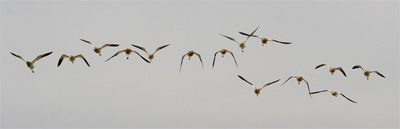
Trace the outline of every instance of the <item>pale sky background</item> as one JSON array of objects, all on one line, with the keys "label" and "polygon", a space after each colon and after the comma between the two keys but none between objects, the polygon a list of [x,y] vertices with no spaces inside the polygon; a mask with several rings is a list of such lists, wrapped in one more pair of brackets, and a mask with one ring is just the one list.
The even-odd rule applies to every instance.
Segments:
[{"label": "pale sky background", "polygon": [[[108,128],[177,127],[197,127],[201,128],[216,127],[249,127],[272,128],[282,127],[311,128],[341,127],[362,128],[368,127],[381,128],[399,128],[399,1],[393,1],[331,1],[327,2],[305,1],[208,1],[202,2],[162,1],[104,1],[100,2],[90,1],[53,2],[47,1],[1,1],[1,128],[89,128],[104,127]],[[103,62],[117,51],[128,47],[137,50],[129,44],[141,45],[151,52],[165,44],[172,44],[157,53],[151,64],[147,64],[136,55],[131,55],[128,61],[124,53],[107,62]],[[237,31],[252,32],[257,26],[261,28],[254,34],[283,41],[292,41],[291,45],[268,43],[262,47],[259,39],[253,38],[249,39],[243,54],[237,44],[219,35],[219,33],[241,40],[245,39]],[[316,94],[310,100],[305,83],[298,84],[294,79],[280,86],[291,75],[302,75],[309,83],[312,91],[331,89],[337,90],[359,103],[354,104],[339,96],[335,98],[328,93]],[[55,51],[51,55],[36,62],[35,74],[31,72],[21,60],[12,56],[10,52],[16,53],[29,60],[49,51]],[[91,64],[90,69],[80,58],[73,64],[67,60],[57,68],[58,59],[63,54],[83,54]],[[103,49],[101,57],[94,53],[91,46],[79,40],[81,38],[88,40],[98,46],[108,43],[119,43],[120,47]],[[241,75],[258,87],[277,79],[281,81],[263,89],[258,97],[254,94],[251,86],[239,79],[236,75]],[[218,54],[214,69],[210,69],[214,53],[223,48],[230,50],[235,54],[239,67],[236,67],[231,56],[227,55],[223,58]],[[185,58],[181,74],[178,67],[182,56],[191,49],[201,54],[205,67],[204,72],[197,57]],[[349,77],[344,77],[339,71],[330,76],[327,66],[317,70],[313,68],[322,63],[343,67]],[[352,70],[353,66],[359,64],[370,70],[377,70],[386,76],[385,79],[373,73],[368,81],[360,69]]]}]

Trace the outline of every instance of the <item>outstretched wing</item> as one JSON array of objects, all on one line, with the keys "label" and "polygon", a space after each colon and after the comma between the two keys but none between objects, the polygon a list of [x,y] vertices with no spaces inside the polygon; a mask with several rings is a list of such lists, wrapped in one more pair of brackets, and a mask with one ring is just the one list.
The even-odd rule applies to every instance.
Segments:
[{"label": "outstretched wing", "polygon": [[136,51],[132,51],[139,55],[142,59],[148,63],[150,63],[150,61],[149,61],[137,52]]},{"label": "outstretched wing", "polygon": [[83,39],[80,39],[80,40],[89,44],[92,44],[93,45],[91,42]]},{"label": "outstretched wing", "polygon": [[220,35],[225,37],[239,44],[239,41],[238,41],[231,37],[221,34]]},{"label": "outstretched wing", "polygon": [[343,97],[350,101],[354,103],[358,103],[354,101],[345,96],[344,94],[340,93]]},{"label": "outstretched wing", "polygon": [[310,90],[309,84],[308,81],[306,81],[303,77],[304,82],[306,82],[309,93],[310,97],[311,99],[311,95],[310,92],[311,93]]},{"label": "outstretched wing", "polygon": [[142,47],[137,45],[131,44],[132,46],[137,48],[147,53],[148,55],[148,53],[145,48]]},{"label": "outstretched wing", "polygon": [[376,73],[380,76],[384,78],[385,78],[385,76],[377,71],[371,71],[371,73]]},{"label": "outstretched wing", "polygon": [[238,67],[238,65],[234,56],[233,52],[227,50],[227,52],[231,54],[234,60],[237,67]]},{"label": "outstretched wing", "polygon": [[251,85],[254,85],[248,81],[244,78],[242,76],[238,75],[239,78]]},{"label": "outstretched wing", "polygon": [[108,46],[112,47],[116,47],[120,45],[118,44],[107,44],[103,45],[101,48],[100,46],[100,50],[104,48],[104,47],[108,47]]},{"label": "outstretched wing", "polygon": [[117,52],[114,54],[114,55],[109,58],[110,59],[105,60],[105,62],[118,55],[123,52],[125,52],[125,50],[121,50]]},{"label": "outstretched wing", "polygon": [[183,55],[181,61],[180,66],[180,70],[178,71],[181,71],[181,69],[183,62],[184,57],[188,54],[187,53]]},{"label": "outstretched wing", "polygon": [[212,65],[212,69],[214,67],[216,55],[221,51],[217,51],[214,55],[213,64]]},{"label": "outstretched wing", "polygon": [[277,79],[279,80],[276,80],[272,82],[268,83],[261,87],[261,89],[265,87],[275,83],[279,81],[281,79]]},{"label": "outstretched wing", "polygon": [[321,90],[323,91],[319,91],[308,93],[311,94],[315,94],[323,92],[328,92],[330,90]]},{"label": "outstretched wing", "polygon": [[260,38],[262,38],[256,35],[252,35],[242,32],[238,32],[243,35],[248,36]]},{"label": "outstretched wing", "polygon": [[89,67],[90,67],[89,63],[88,62],[84,57],[82,54],[80,54],[75,57],[77,58],[82,58]]},{"label": "outstretched wing", "polygon": [[57,67],[59,67],[63,60],[63,59],[68,57],[68,56],[64,54],[60,56]]},{"label": "outstretched wing", "polygon": [[334,69],[339,70],[343,73],[343,74],[346,78],[347,77],[346,73],[344,71],[341,67],[339,67]]},{"label": "outstretched wing", "polygon": [[160,50],[170,45],[171,44],[168,44],[157,48],[154,52],[155,53]]},{"label": "outstretched wing", "polygon": [[284,42],[272,39],[271,41],[272,41],[283,44],[291,44],[291,42]]},{"label": "outstretched wing", "polygon": [[322,64],[318,65],[315,69],[317,69],[323,66],[326,66],[326,64]]},{"label": "outstretched wing", "polygon": [[292,76],[290,77],[282,84],[281,85],[281,86],[287,82],[289,80],[295,76]]},{"label": "outstretched wing", "polygon": [[36,57],[32,62],[33,63],[34,63],[40,59],[49,55],[53,53],[52,52],[48,52],[48,53],[43,54]]},{"label": "outstretched wing", "polygon": [[22,61],[27,62],[19,55],[17,55],[11,52],[10,52],[12,55],[18,58],[24,60]]},{"label": "outstretched wing", "polygon": [[361,68],[363,71],[364,69],[359,65],[355,65],[355,67],[354,65],[352,69]]},{"label": "outstretched wing", "polygon": [[250,35],[246,37],[246,39],[242,42],[245,42],[257,31],[259,27],[257,27]]},{"label": "outstretched wing", "polygon": [[204,68],[202,60],[200,54],[199,54],[195,52],[193,53],[198,56],[201,62],[203,70],[204,70]]}]

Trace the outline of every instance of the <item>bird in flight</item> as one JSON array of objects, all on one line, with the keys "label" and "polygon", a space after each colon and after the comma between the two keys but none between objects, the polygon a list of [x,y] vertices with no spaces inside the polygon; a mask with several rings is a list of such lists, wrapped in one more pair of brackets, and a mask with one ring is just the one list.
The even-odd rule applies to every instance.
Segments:
[{"label": "bird in flight", "polygon": [[69,55],[64,54],[62,55],[61,55],[60,59],[59,59],[57,67],[59,67],[61,64],[64,58],[69,58],[69,59],[73,64],[75,60],[77,58],[82,58],[89,67],[90,67],[89,63],[87,61],[84,56],[80,54],[75,56],[73,55],[67,56]]},{"label": "bird in flight", "polygon": [[159,47],[152,53],[148,53],[146,49],[142,47],[137,45],[131,44],[133,46],[147,53],[148,54],[148,58],[150,62],[152,62],[150,61],[154,58],[154,54],[158,51],[170,45],[171,44],[164,45]]},{"label": "bird in flight", "polygon": [[12,55],[18,58],[24,60],[22,61],[26,62],[27,67],[31,69],[29,70],[31,70],[33,74],[34,72],[33,68],[35,67],[34,64],[34,63],[40,59],[49,55],[53,53],[51,52],[49,52],[38,56],[32,61],[27,61],[24,59],[19,55],[15,54],[11,52],[10,52]]},{"label": "bird in flight", "polygon": [[133,52],[139,55],[142,59],[148,63],[150,63],[148,60],[135,51],[131,50],[130,48],[126,48],[126,49],[121,50],[117,52],[112,56],[108,59],[106,60],[105,61],[105,62],[108,61],[112,58],[120,54],[121,53],[125,52],[126,56],[127,55],[126,59],[129,59],[129,55]]},{"label": "bird in flight", "polygon": [[335,71],[336,70],[340,70],[343,74],[346,78],[347,77],[345,72],[344,71],[341,67],[335,67],[337,68],[333,67],[332,67],[326,64],[321,64],[315,67],[317,68],[314,69],[317,69],[323,66],[328,66],[329,67],[329,71],[331,74],[332,76]]},{"label": "bird in flight", "polygon": [[248,81],[244,78],[242,76],[238,75],[238,77],[249,84],[253,86],[254,90],[254,93],[258,96],[259,95],[261,90],[267,86],[268,86],[275,83],[279,81],[280,79],[274,81],[266,84],[259,88],[258,88],[254,86],[253,85],[253,84]]},{"label": "bird in flight", "polygon": [[221,34],[220,35],[225,37],[237,43],[238,43],[238,44],[241,49],[243,53],[244,51],[245,46],[246,48],[245,42],[256,32],[259,27],[257,27],[252,33],[245,38],[245,40],[240,42],[233,38],[225,35]]},{"label": "bird in flight", "polygon": [[[286,83],[286,82],[292,78],[296,78],[297,81],[300,86],[300,82],[303,81],[307,84],[307,87],[310,94],[310,90],[309,83],[301,76],[292,76],[290,77],[282,84],[281,85],[281,86]],[[310,97],[311,99],[311,94]]]},{"label": "bird in flight", "polygon": [[199,58],[202,65],[203,71],[204,69],[204,68],[202,60],[200,54],[197,53],[192,50],[189,51],[185,54],[182,56],[180,67],[180,71],[181,71],[183,60],[185,56],[188,56],[189,61],[190,59],[193,55],[197,55]]},{"label": "bird in flight", "polygon": [[315,94],[325,92],[331,92],[332,96],[338,97],[336,96],[339,94],[348,100],[354,103],[358,103],[354,101],[345,96],[343,93],[340,93],[336,91],[332,90],[323,90],[321,91],[312,92],[309,94]]},{"label": "bird in flight", "polygon": [[118,44],[104,44],[103,46],[99,47],[94,46],[91,42],[83,39],[79,39],[82,41],[92,45],[93,49],[95,53],[99,54],[100,57],[101,55],[101,50],[106,47],[116,47],[120,45]]},{"label": "bird in flight", "polygon": [[283,44],[291,44],[291,42],[285,42],[272,39],[269,39],[255,35],[248,34],[243,32],[238,32],[241,34],[247,36],[256,37],[260,39],[261,39],[262,45],[263,47],[265,43],[266,45],[268,41],[271,41]]},{"label": "bird in flight", "polygon": [[375,73],[384,78],[385,78],[385,76],[377,71],[370,71],[363,68],[359,65],[355,65],[352,69],[356,69],[359,68],[363,70],[364,71],[364,75],[368,78],[366,79],[369,80],[370,73]]},{"label": "bird in flight", "polygon": [[222,49],[218,51],[217,51],[214,56],[212,67],[214,67],[216,55],[219,53],[221,53],[222,57],[224,57],[224,56],[227,52],[231,54],[234,60],[237,67],[238,67],[236,60],[233,53],[232,52],[227,50],[228,49]]}]

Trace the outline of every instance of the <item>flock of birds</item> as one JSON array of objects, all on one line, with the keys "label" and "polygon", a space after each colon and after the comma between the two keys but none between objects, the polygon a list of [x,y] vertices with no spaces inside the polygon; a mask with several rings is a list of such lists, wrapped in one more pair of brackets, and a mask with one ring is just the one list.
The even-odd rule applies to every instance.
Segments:
[{"label": "flock of birds", "polygon": [[[148,55],[147,59],[141,55],[136,51],[129,48],[126,48],[117,52],[105,61],[105,62],[120,54],[124,52],[126,54],[126,58],[129,59],[129,54],[134,53],[141,57],[145,62],[150,63],[153,58],[154,60],[154,54],[160,50],[170,45],[168,44],[158,47],[153,53],[149,53],[146,49],[138,45],[130,44],[134,47],[143,51]],[[222,34],[219,34],[222,36],[237,43],[241,49],[242,52],[244,52],[245,44],[247,40],[251,37],[259,38],[261,41],[263,46],[269,41],[284,44],[291,44],[291,42],[284,42],[273,39],[269,39],[255,35],[253,34],[258,30],[258,26],[252,33],[248,34],[243,32],[238,32],[242,35],[246,36],[245,40],[240,42],[233,38]],[[338,92],[334,90],[324,90],[312,92],[310,90],[309,83],[301,76],[290,76],[285,82],[280,85],[282,85],[289,81],[291,78],[295,78],[299,85],[303,80],[307,85],[309,95],[321,93],[326,92],[330,92],[333,96],[337,97],[338,93],[339,94],[351,102],[358,103],[347,97],[342,93]],[[24,61],[29,69],[34,73],[34,63],[40,59],[50,55],[53,52],[50,52],[37,56],[34,60],[30,61],[26,60],[19,55],[9,52],[14,56]],[[89,68],[90,66],[88,62],[83,55],[79,54],[80,55],[70,55],[62,54],[58,62],[57,67],[60,66],[64,58],[68,58],[73,64],[76,58],[80,58],[86,63]],[[106,47],[116,47],[120,44],[104,44],[103,46],[99,47],[94,46],[90,41],[82,39],[79,39],[84,42],[92,45],[94,52],[101,56],[101,51]],[[193,55],[198,56],[204,70],[203,62],[200,54],[191,50],[182,56],[179,72],[181,71],[183,62],[185,56],[188,56],[189,61]],[[359,65],[355,65],[352,69],[362,69],[364,74],[368,80],[371,73],[375,73],[381,77],[385,78],[385,76],[377,71],[370,71],[365,69]],[[329,67],[329,71],[332,75],[338,69],[346,78],[347,76],[344,70],[340,67],[332,67],[326,64],[319,64],[315,69],[321,68],[321,67],[325,66]],[[214,67],[215,63],[215,58],[218,53],[221,53],[222,57],[227,53],[231,54],[237,67],[238,67],[236,60],[234,56],[233,52],[226,49],[221,49],[214,54],[214,57],[212,67]],[[253,86],[254,90],[254,93],[258,96],[261,90],[266,87],[280,81],[280,79],[271,82],[266,84],[259,88]],[[248,81],[242,76],[238,75],[240,79],[251,85],[254,85]]]}]

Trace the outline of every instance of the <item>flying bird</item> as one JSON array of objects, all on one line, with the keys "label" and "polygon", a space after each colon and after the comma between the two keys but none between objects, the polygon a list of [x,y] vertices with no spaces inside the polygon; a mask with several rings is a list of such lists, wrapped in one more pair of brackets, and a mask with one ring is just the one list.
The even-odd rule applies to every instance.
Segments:
[{"label": "flying bird", "polygon": [[[275,83],[279,81],[281,79],[277,79],[279,80],[276,80],[272,82],[266,84],[259,88],[255,87],[256,86],[253,86],[254,89],[254,93],[258,96],[259,95],[261,90],[265,87]],[[244,78],[242,76],[238,75],[239,78],[251,85],[253,85],[253,84],[248,81]]]},{"label": "flying bird", "polygon": [[120,45],[118,44],[106,44],[100,47],[98,47],[94,46],[91,42],[83,39],[79,39],[82,41],[92,45],[94,52],[100,55],[101,57],[101,50],[106,47],[116,47]]},{"label": "flying bird", "polygon": [[228,49],[222,49],[218,51],[217,51],[214,56],[212,67],[214,67],[215,62],[215,58],[218,53],[222,53],[221,54],[223,58],[224,56],[227,52],[231,54],[234,60],[237,67],[238,67],[236,60],[233,53],[232,52],[227,50]]},{"label": "flying bird", "polygon": [[147,53],[148,54],[148,58],[150,62],[152,62],[150,61],[154,58],[154,54],[158,51],[170,45],[171,44],[164,45],[160,47],[159,47],[152,53],[148,53],[145,48],[142,47],[137,45],[131,44],[133,46]]},{"label": "flying bird", "polygon": [[33,74],[34,72],[33,68],[35,67],[34,64],[34,63],[40,59],[49,55],[53,53],[51,52],[49,52],[38,56],[32,61],[27,61],[20,56],[15,54],[11,52],[10,52],[12,55],[23,60],[25,62],[26,62],[27,67],[31,69],[29,70],[31,70]]},{"label": "flying bird", "polygon": [[272,39],[269,39],[255,35],[248,34],[243,32],[238,32],[241,34],[247,36],[256,37],[260,39],[261,39],[262,45],[263,47],[265,43],[266,45],[268,41],[271,41],[283,44],[291,44],[291,42],[285,42]]},{"label": "flying bird", "polygon": [[[290,77],[282,84],[281,85],[281,86],[286,83],[286,82],[292,78],[296,78],[297,81],[300,86],[300,82],[303,81],[307,84],[307,87],[310,94],[310,90],[309,83],[301,76],[292,76]],[[311,94],[310,97],[311,99]]]},{"label": "flying bird", "polygon": [[309,94],[315,94],[323,92],[331,92],[332,96],[338,97],[336,96],[339,94],[348,100],[354,103],[358,103],[354,101],[345,96],[343,93],[340,93],[336,91],[332,90],[323,90],[321,91],[312,92]]},{"label": "flying bird", "polygon": [[220,35],[225,37],[237,43],[238,43],[238,44],[241,49],[243,53],[244,51],[245,46],[246,48],[245,42],[256,32],[259,27],[257,27],[252,33],[245,38],[245,40],[240,42],[233,38],[225,35],[221,34]]},{"label": "flying bird", "polygon": [[343,74],[346,78],[347,77],[345,72],[344,71],[341,67],[335,67],[337,68],[333,67],[332,67],[326,64],[322,64],[318,65],[315,69],[317,69],[323,66],[328,66],[329,67],[329,71],[331,74],[332,76],[335,71],[336,70],[340,70]]},{"label": "flying bird", "polygon": [[125,52],[126,56],[127,54],[126,59],[129,59],[129,55],[133,52],[139,55],[142,59],[148,63],[150,63],[148,60],[135,51],[131,50],[130,48],[126,48],[126,49],[121,50],[117,52],[112,56],[108,59],[106,60],[105,61],[105,62],[110,60],[112,58],[120,54],[121,53]]},{"label": "flying bird", "polygon": [[84,57],[84,56],[80,54],[75,56],[73,55],[67,56],[69,55],[64,54],[62,55],[61,55],[60,59],[59,59],[57,67],[59,67],[61,64],[64,58],[69,58],[69,59],[73,64],[76,58],[82,58],[89,67],[90,67],[89,63],[87,61]]},{"label": "flying bird", "polygon": [[197,53],[192,50],[189,51],[185,54],[182,56],[180,67],[180,71],[181,71],[183,60],[185,56],[188,56],[189,61],[190,59],[194,54],[198,56],[202,65],[203,71],[204,69],[204,68],[202,60],[200,54]]},{"label": "flying bird", "polygon": [[366,79],[369,80],[370,73],[375,73],[384,78],[385,78],[385,76],[377,71],[371,71],[364,69],[359,65],[355,65],[352,69],[355,69],[359,68],[363,70],[364,71],[364,75],[368,78]]}]

